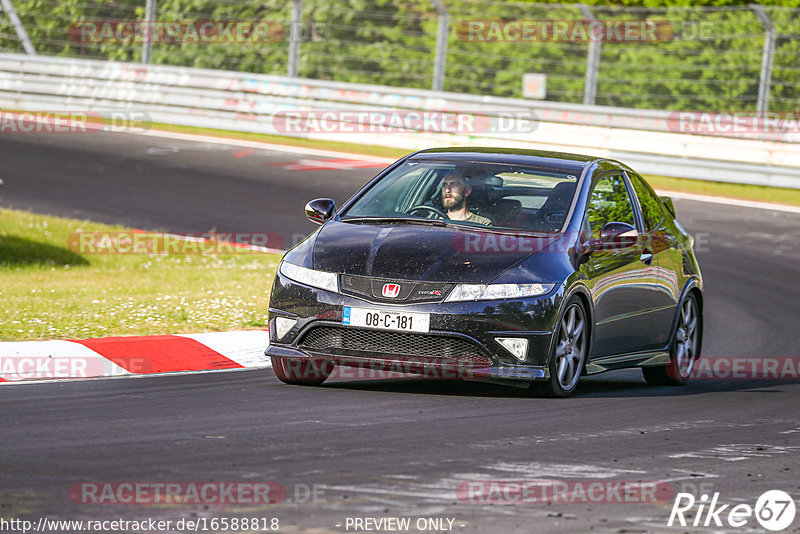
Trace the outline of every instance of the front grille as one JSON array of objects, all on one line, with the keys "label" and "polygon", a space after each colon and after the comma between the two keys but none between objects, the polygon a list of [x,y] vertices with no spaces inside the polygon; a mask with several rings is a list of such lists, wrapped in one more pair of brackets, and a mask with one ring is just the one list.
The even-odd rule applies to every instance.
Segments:
[{"label": "front grille", "polygon": [[[379,278],[342,274],[340,278],[340,285],[342,293],[356,296],[365,297],[369,300],[380,302],[439,302],[447,295],[454,285],[451,283],[414,281]],[[382,296],[382,290],[385,284],[399,284],[399,294],[395,297],[389,298]]]},{"label": "front grille", "polygon": [[377,358],[389,356],[401,359],[432,358],[438,361],[463,363],[472,365],[487,366],[492,364],[474,344],[461,338],[450,336],[437,336],[424,334],[380,331],[327,326],[318,326],[308,331],[298,344],[302,348],[342,354],[344,350],[360,357],[373,357]]}]

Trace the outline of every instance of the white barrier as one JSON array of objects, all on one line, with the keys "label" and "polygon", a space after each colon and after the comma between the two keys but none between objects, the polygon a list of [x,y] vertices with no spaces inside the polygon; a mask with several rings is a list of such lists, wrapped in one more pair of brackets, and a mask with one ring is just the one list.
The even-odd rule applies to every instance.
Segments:
[{"label": "white barrier", "polygon": [[517,117],[513,131],[499,131],[495,128],[472,131],[466,129],[452,133],[426,130],[349,133],[344,126],[332,133],[317,131],[291,132],[292,136],[391,146],[413,150],[434,146],[469,145],[503,146],[583,153],[622,160],[643,173],[709,180],[800,188],[800,132],[777,133],[747,132],[734,136],[689,134],[676,131],[679,115],[669,112],[556,103],[324,81],[255,74],[179,67],[8,54],[0,54],[0,108],[17,110],[103,112],[127,110],[146,113],[153,122],[272,134],[287,134],[274,119],[277,113],[296,111],[423,111],[464,114],[489,121],[511,116]]}]

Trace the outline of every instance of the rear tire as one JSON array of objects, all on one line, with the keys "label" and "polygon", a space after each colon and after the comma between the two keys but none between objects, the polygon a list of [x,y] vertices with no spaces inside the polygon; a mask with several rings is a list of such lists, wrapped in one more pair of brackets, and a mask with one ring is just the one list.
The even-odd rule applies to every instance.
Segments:
[{"label": "rear tire", "polygon": [[299,359],[276,356],[271,357],[273,371],[278,379],[287,384],[296,385],[317,386],[322,384],[330,375],[334,367],[332,362],[322,359]]},{"label": "rear tire", "polygon": [[577,387],[579,378],[583,371],[589,344],[589,332],[588,317],[583,304],[580,298],[573,296],[568,302],[562,314],[556,324],[555,339],[549,360],[549,371],[550,377],[545,381],[532,383],[532,391],[540,396],[553,397],[565,397],[571,395]]},{"label": "rear tire", "polygon": [[698,312],[697,302],[693,294],[689,292],[681,303],[678,318],[678,324],[670,348],[670,361],[666,366],[648,367],[643,367],[642,372],[647,383],[654,385],[666,385],[677,386],[684,385],[689,381],[695,363],[700,356],[702,329],[702,319]]}]

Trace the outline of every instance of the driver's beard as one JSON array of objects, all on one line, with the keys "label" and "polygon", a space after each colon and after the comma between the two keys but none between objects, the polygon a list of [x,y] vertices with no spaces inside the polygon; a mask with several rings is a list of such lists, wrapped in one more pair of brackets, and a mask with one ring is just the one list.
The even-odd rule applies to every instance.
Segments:
[{"label": "driver's beard", "polygon": [[[454,196],[449,199],[445,198],[442,200],[444,208],[448,211],[458,211],[464,207],[465,205],[466,198],[464,197],[459,198]],[[453,203],[449,206],[448,203]]]}]

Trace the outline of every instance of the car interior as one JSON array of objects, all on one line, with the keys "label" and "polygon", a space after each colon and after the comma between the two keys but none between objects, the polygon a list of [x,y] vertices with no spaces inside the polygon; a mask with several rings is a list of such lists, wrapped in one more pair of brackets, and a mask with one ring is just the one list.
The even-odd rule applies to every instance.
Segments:
[{"label": "car interior", "polygon": [[[536,171],[535,175],[528,169],[515,171],[505,166],[499,174],[496,170],[464,169],[463,174],[472,188],[472,192],[467,199],[467,206],[469,210],[482,216],[489,218],[493,226],[523,230],[545,232],[555,232],[560,230],[568,213],[578,180],[574,176]],[[450,170],[440,170],[430,182],[430,186],[424,195],[424,201],[417,204],[431,205],[439,210],[444,210],[441,199],[441,178]]]}]

